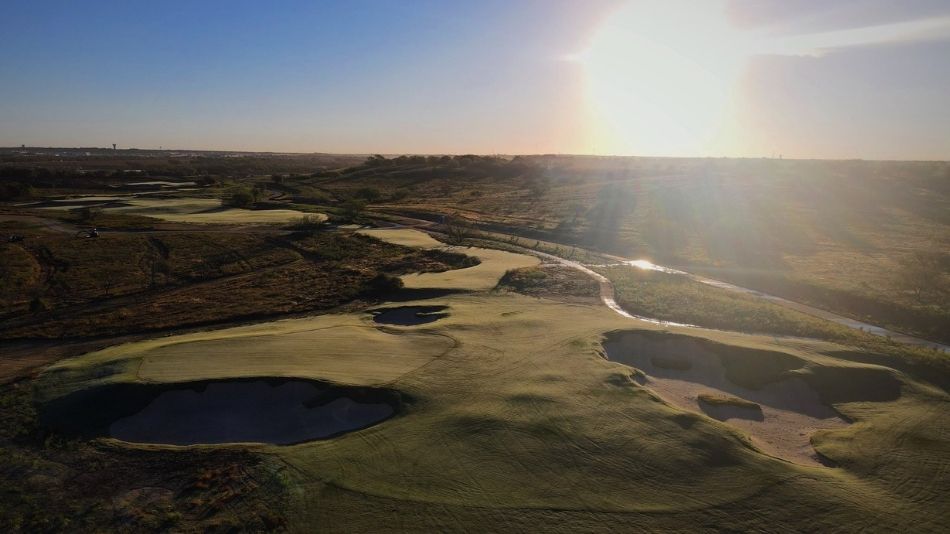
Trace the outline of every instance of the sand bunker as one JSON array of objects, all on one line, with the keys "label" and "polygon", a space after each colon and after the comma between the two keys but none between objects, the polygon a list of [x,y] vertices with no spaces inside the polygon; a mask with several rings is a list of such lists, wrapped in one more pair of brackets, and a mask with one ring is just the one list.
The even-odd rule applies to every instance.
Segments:
[{"label": "sand bunker", "polygon": [[[652,389],[666,401],[680,408],[703,413],[745,431],[760,449],[771,455],[806,465],[824,465],[823,461],[810,445],[810,436],[815,430],[841,428],[848,425],[835,410],[823,403],[818,393],[800,377],[787,378],[767,383],[756,389],[739,385],[729,379],[721,356],[699,342],[683,337],[630,332],[609,336],[604,346],[608,359],[637,368],[646,375],[639,380],[641,384]],[[745,405],[700,401],[700,396],[733,397],[749,402]]]},{"label": "sand bunker", "polygon": [[384,324],[407,326],[424,324],[434,322],[448,316],[448,313],[444,313],[448,306],[406,306],[401,307],[373,310],[374,322]]},{"label": "sand bunker", "polygon": [[212,444],[253,442],[283,445],[328,438],[371,426],[392,417],[398,406],[398,395],[387,390],[363,388],[341,388],[313,381],[294,379],[251,379],[163,385],[127,384],[108,386],[75,394],[54,404],[47,415],[49,426],[68,432],[71,427],[83,423],[80,433],[88,434],[91,428],[93,436],[108,436],[129,442],[174,445]]}]

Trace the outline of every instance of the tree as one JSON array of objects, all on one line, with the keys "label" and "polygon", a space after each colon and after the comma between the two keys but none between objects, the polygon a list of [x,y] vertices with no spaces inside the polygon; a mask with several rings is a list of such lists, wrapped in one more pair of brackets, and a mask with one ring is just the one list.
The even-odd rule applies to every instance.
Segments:
[{"label": "tree", "polygon": [[365,201],[354,198],[346,200],[342,205],[342,215],[346,221],[353,221],[359,218],[366,205]]},{"label": "tree", "polygon": [[0,183],[0,201],[15,200],[32,198],[35,194],[35,190],[30,185],[17,182],[7,182],[5,183]]},{"label": "tree", "polygon": [[450,242],[456,244],[461,244],[467,239],[476,237],[477,232],[474,224],[460,217],[456,216],[446,218],[445,229]]},{"label": "tree", "polygon": [[384,273],[380,273],[365,283],[363,293],[369,296],[375,296],[384,295],[398,290],[403,287],[403,283],[401,279],[395,276],[389,275]]},{"label": "tree", "polygon": [[374,167],[379,166],[384,164],[388,161],[383,155],[376,154],[367,158],[365,165],[367,166]]},{"label": "tree", "polygon": [[100,208],[86,206],[78,209],[77,212],[80,222],[89,224],[95,221],[102,211]]},{"label": "tree", "polygon": [[355,192],[355,197],[364,199],[368,202],[373,202],[381,198],[382,194],[378,189],[371,187],[362,187]]},{"label": "tree", "polygon": [[249,208],[255,203],[255,195],[253,191],[247,188],[241,188],[232,192],[229,198],[224,200],[223,205],[241,208]]},{"label": "tree", "polygon": [[902,285],[913,292],[918,302],[930,301],[938,294],[943,293],[942,282],[945,270],[941,254],[931,251],[918,250],[901,260],[902,268],[900,274]]}]

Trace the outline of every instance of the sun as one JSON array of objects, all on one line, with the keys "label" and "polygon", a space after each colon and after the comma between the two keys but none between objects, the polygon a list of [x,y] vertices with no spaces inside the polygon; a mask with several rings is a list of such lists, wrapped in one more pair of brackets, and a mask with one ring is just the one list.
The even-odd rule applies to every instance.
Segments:
[{"label": "sun", "polygon": [[735,86],[750,49],[747,37],[730,26],[721,2],[670,0],[662,2],[633,1],[625,5],[611,16],[599,30],[587,50],[574,57],[584,65],[588,105],[594,132],[591,151],[603,154],[631,154],[665,156],[714,155],[724,148]]}]

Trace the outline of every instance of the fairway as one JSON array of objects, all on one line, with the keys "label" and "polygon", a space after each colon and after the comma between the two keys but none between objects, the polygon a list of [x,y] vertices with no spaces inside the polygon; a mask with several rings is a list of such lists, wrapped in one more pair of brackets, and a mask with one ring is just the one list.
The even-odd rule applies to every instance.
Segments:
[{"label": "fairway", "polygon": [[80,360],[66,361],[50,369],[51,375],[71,376],[75,373],[83,373],[89,363],[125,369],[127,374],[110,376],[109,381],[140,380],[150,382],[184,382],[198,380],[266,376],[277,376],[322,379],[340,383],[370,385],[390,382],[442,355],[454,345],[453,339],[443,334],[389,330],[370,326],[372,318],[369,314],[328,315],[178,336],[116,346],[86,356]]},{"label": "fairway", "polygon": [[451,252],[461,253],[478,258],[481,262],[476,266],[439,273],[408,274],[403,276],[402,280],[406,288],[415,289],[443,289],[476,291],[493,289],[501,278],[507,271],[539,265],[540,261],[533,256],[486,248],[449,246],[434,239],[421,231],[412,229],[378,229],[376,230],[362,230],[358,232],[396,244],[431,249],[439,249]]},{"label": "fairway", "polygon": [[[109,211],[152,217],[173,222],[204,224],[286,224],[301,218],[305,213],[294,210],[285,209],[257,210],[223,207],[220,200],[199,198],[177,198],[173,199],[133,199],[124,201],[122,206],[104,208]],[[324,220],[327,216],[320,214],[309,214]]]},{"label": "fairway", "polygon": [[651,534],[950,534],[950,98],[950,1],[637,0],[481,2],[110,2],[4,3],[0,97],[0,533]]},{"label": "fairway", "polygon": [[[306,530],[350,509],[375,510],[389,502],[420,507],[424,514],[387,527],[374,520],[356,524],[376,531],[446,527],[444,511],[483,508],[483,526],[527,520],[539,509],[563,509],[579,525],[595,526],[608,513],[678,528],[713,518],[735,528],[766,529],[820,505],[825,512],[810,517],[816,528],[846,524],[893,528],[913,517],[918,523],[926,506],[948,506],[941,480],[924,474],[946,463],[948,411],[924,407],[948,405],[947,394],[916,384],[888,369],[854,364],[842,367],[826,354],[835,345],[800,341],[783,347],[767,337],[673,328],[667,330],[688,334],[744,356],[738,379],[750,385],[786,371],[812,376],[822,406],[832,407],[854,423],[848,428],[819,431],[810,441],[833,468],[798,465],[771,455],[738,427],[662,401],[649,387],[637,385],[635,369],[603,359],[603,336],[609,332],[661,332],[656,325],[623,318],[605,307],[564,304],[512,294],[473,293],[404,305],[443,305],[448,316],[431,323],[398,329],[374,324],[370,313],[339,314],[178,336],[111,348],[55,365],[40,379],[41,390],[54,397],[98,384],[132,381],[164,382],[279,375],[325,380],[342,385],[384,385],[412,399],[405,412],[380,424],[329,440],[260,449],[292,467],[293,486],[305,489],[294,496],[294,530]],[[929,441],[930,445],[892,455],[900,435]],[[877,394],[888,379],[900,384],[899,397],[883,399]],[[837,393],[830,377],[855,383],[849,393]],[[747,515],[762,509],[788,509],[787,514]],[[911,476],[899,484],[889,474],[894,469]],[[887,519],[872,514],[877,509],[890,509]]]}]

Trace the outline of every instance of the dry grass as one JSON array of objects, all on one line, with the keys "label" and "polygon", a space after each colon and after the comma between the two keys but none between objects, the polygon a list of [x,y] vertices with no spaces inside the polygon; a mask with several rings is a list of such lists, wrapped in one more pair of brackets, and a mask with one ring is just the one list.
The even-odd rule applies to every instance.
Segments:
[{"label": "dry grass", "polygon": [[121,334],[333,308],[358,299],[372,300],[377,298],[371,283],[380,272],[395,275],[418,271],[443,271],[467,264],[466,258],[391,245],[362,236],[349,234],[304,234],[282,237],[225,232],[163,235],[109,234],[95,240],[80,240],[67,235],[51,234],[2,249],[2,254],[24,261],[3,263],[15,284],[4,287],[5,313],[0,318],[0,338],[53,338]]}]

